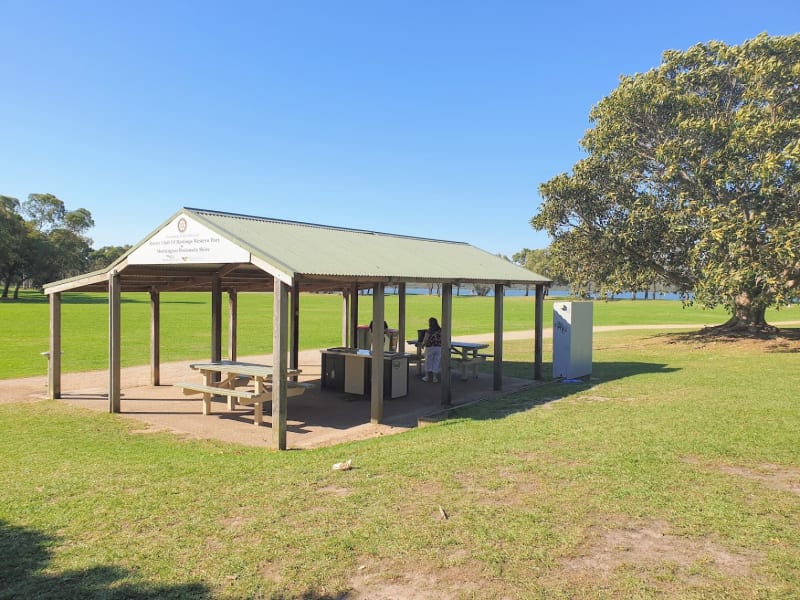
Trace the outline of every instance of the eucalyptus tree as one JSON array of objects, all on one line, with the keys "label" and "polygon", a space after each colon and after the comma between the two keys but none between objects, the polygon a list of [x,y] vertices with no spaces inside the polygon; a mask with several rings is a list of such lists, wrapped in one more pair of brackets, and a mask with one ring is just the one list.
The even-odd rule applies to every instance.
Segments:
[{"label": "eucalyptus tree", "polygon": [[94,224],[91,213],[83,207],[68,212],[63,201],[51,194],[30,194],[20,209],[37,232],[45,236],[47,244],[41,245],[35,256],[36,261],[31,263],[36,267],[27,275],[37,284],[79,274],[88,268],[92,241],[85,234]]},{"label": "eucalyptus tree", "polygon": [[8,297],[10,286],[15,286],[14,294],[15,298],[23,281],[29,280],[38,285],[82,272],[88,264],[92,241],[85,234],[94,224],[91,213],[83,207],[69,212],[63,201],[51,194],[30,194],[24,202],[8,196],[0,196],[0,280],[2,284],[2,298]]},{"label": "eucalyptus tree", "polygon": [[537,229],[547,231],[553,239],[550,250],[561,264],[572,264],[586,278],[613,284],[643,274],[659,278],[680,291],[693,293],[695,301],[706,307],[725,306],[732,316],[720,329],[770,330],[764,318],[766,308],[790,302],[800,296],[800,46],[800,34],[775,37],[762,34],[737,46],[714,41],[664,53],[661,65],[646,72],[622,77],[617,88],[590,110],[591,127],[580,142],[587,155],[570,170],[539,186],[543,201],[531,224]]},{"label": "eucalyptus tree", "polygon": [[18,211],[20,203],[18,199],[7,196],[0,196],[0,282],[2,286],[0,298],[7,298],[10,286],[17,279],[18,273],[22,270],[24,261],[23,244],[28,232],[24,220]]}]

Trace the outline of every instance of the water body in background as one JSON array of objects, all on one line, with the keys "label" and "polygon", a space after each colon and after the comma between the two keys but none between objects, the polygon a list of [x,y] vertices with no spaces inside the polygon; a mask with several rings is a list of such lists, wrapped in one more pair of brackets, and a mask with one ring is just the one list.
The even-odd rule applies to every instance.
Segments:
[{"label": "water body in background", "polygon": [[[657,292],[655,296],[656,300],[674,300],[679,301],[684,299],[685,295],[672,292]],[[600,300],[607,299],[634,299],[634,294],[630,292],[625,292],[616,294],[612,297],[607,298],[598,294],[593,295],[592,299]],[[556,297],[568,297],[570,294],[568,290],[550,290],[547,296]],[[525,295],[524,290],[512,290],[513,293],[507,295],[512,296]],[[645,297],[644,292],[637,292],[635,298],[642,301]],[[653,299],[653,295],[651,291],[646,298]]]},{"label": "water body in background", "polygon": [[[672,292],[656,293],[656,300],[674,300],[678,301],[682,300],[682,295]],[[427,288],[412,288],[410,287],[406,289],[406,295],[437,295],[439,294],[435,292],[431,294]],[[526,295],[525,289],[507,288],[504,291],[504,297],[518,297]],[[549,297],[570,297],[570,290],[564,290],[550,289],[547,295]],[[462,296],[475,296],[471,288],[461,288],[459,292],[454,286],[453,293],[453,297]],[[614,295],[611,299],[633,299],[634,295],[630,292],[625,292]],[[396,294],[396,288],[391,287],[387,287],[385,291],[385,295],[392,295]],[[639,291],[636,295],[636,300],[644,300],[644,293]],[[534,298],[535,294],[533,286],[527,295]],[[607,298],[599,295],[593,295],[592,298],[598,300]],[[493,290],[487,296],[494,297]],[[652,300],[652,293],[650,293],[647,298]]]}]

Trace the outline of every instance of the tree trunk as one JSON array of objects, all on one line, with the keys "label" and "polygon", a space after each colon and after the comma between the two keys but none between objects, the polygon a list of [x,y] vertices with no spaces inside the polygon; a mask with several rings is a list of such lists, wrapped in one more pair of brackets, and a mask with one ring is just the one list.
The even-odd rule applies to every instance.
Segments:
[{"label": "tree trunk", "polygon": [[8,297],[8,293],[10,286],[10,280],[6,279],[4,282],[2,294],[1,293],[0,298],[7,299]]},{"label": "tree trunk", "polygon": [[733,333],[757,335],[762,334],[772,334],[776,332],[777,328],[768,324],[765,319],[766,306],[761,295],[754,296],[746,291],[736,296],[732,316],[726,323],[709,329],[723,333]]}]

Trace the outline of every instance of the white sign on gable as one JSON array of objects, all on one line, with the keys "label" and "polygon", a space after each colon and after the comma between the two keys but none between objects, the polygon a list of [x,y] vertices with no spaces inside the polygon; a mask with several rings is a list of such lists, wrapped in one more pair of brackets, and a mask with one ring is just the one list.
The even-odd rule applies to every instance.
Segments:
[{"label": "white sign on gable", "polygon": [[141,265],[195,263],[250,263],[250,253],[204,226],[186,215],[180,215],[154,235],[128,256],[128,263]]}]

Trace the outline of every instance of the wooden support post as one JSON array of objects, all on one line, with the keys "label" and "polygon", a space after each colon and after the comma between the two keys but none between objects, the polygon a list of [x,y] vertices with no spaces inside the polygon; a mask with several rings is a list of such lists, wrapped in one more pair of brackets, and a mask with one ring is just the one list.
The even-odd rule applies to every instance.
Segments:
[{"label": "wooden support post", "polygon": [[376,424],[383,420],[384,350],[384,336],[380,334],[385,317],[384,294],[384,283],[378,283],[373,289],[373,331],[371,351],[371,423]]},{"label": "wooden support post", "polygon": [[534,352],[534,380],[542,380],[542,364],[543,332],[543,318],[544,288],[544,284],[537,284],[535,288],[535,329]]},{"label": "wooden support post", "polygon": [[450,379],[451,365],[451,355],[450,346],[452,338],[452,284],[446,283],[442,285],[442,321],[440,324],[442,328],[442,346],[441,369],[441,404],[447,406],[451,405],[452,401],[451,378]]},{"label": "wooden support post", "polygon": [[230,361],[237,361],[238,345],[238,296],[236,290],[230,289],[228,291],[229,307],[229,316],[228,355]]},{"label": "wooden support post", "polygon": [[399,334],[397,352],[405,352],[406,346],[405,342],[406,320],[406,283],[404,282],[399,284],[398,289],[398,327]]},{"label": "wooden support post", "polygon": [[160,295],[158,291],[150,290],[150,297],[151,318],[150,353],[150,380],[152,386],[160,386]]},{"label": "wooden support post", "polygon": [[[290,342],[291,348],[289,360],[289,368],[294,369],[299,369],[299,333],[300,311],[300,290],[299,279],[295,278],[294,283],[291,289],[291,329]],[[294,381],[298,380],[295,376]]]},{"label": "wooden support post", "polygon": [[221,277],[216,273],[212,278],[211,317],[211,362],[217,362],[221,361],[222,355],[222,321],[221,300],[222,296],[221,287]]},{"label": "wooden support post", "polygon": [[357,347],[358,309],[359,296],[357,283],[353,283],[351,292],[350,313],[350,317],[348,337],[349,337],[346,347]]},{"label": "wooden support post", "polygon": [[272,382],[272,431],[273,447],[278,450],[285,450],[287,446],[287,380],[288,330],[289,312],[288,308],[289,298],[288,286],[276,279],[274,284],[273,297],[273,352],[272,365],[273,369]]},{"label": "wooden support post", "polygon": [[494,356],[493,363],[493,390],[498,391],[502,390],[503,368],[503,318],[504,286],[496,283],[494,291],[494,347],[493,352]]},{"label": "wooden support post", "polygon": [[61,336],[62,332],[61,319],[61,292],[50,294],[50,338],[48,360],[48,398],[55,399],[61,398]]},{"label": "wooden support post", "polygon": [[345,288],[342,289],[341,322],[341,338],[340,345],[346,348],[348,344],[349,318],[349,307],[351,300],[349,290]]},{"label": "wooden support post", "polygon": [[120,316],[121,306],[121,293],[120,276],[117,271],[113,271],[109,276],[109,390],[109,413],[119,413],[121,409],[120,403],[121,387],[121,320]]}]

